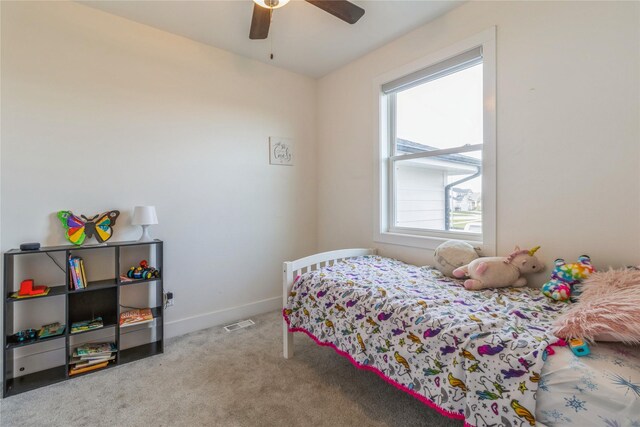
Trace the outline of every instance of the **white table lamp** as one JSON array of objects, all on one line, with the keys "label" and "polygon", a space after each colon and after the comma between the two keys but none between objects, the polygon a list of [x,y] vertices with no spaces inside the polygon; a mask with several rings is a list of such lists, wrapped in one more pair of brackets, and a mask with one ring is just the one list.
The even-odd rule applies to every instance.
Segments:
[{"label": "white table lamp", "polygon": [[158,224],[158,221],[155,208],[154,206],[135,206],[132,221],[132,225],[141,225],[143,230],[142,235],[139,241],[144,242],[153,240],[149,234],[148,229],[149,225],[153,225]]}]

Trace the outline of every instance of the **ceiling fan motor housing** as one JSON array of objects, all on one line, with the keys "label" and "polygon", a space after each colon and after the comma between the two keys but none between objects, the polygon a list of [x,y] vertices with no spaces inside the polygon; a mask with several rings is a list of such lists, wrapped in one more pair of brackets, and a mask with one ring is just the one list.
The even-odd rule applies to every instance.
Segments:
[{"label": "ceiling fan motor housing", "polygon": [[267,9],[276,9],[281,7],[287,4],[290,0],[254,0],[254,1],[257,5]]},{"label": "ceiling fan motor housing", "polygon": [[[291,0],[254,0],[254,5],[252,19],[249,38],[253,40],[259,40],[266,39],[268,35],[272,16],[272,10],[282,7],[287,4]],[[346,0],[306,0],[307,2],[344,21],[350,24],[355,24],[365,13],[364,9]]]}]

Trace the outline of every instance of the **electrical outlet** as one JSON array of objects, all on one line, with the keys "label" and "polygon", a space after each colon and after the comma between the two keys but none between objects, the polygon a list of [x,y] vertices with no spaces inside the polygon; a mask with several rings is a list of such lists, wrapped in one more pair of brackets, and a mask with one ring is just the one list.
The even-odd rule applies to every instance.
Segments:
[{"label": "electrical outlet", "polygon": [[165,308],[171,307],[174,306],[174,299],[173,292],[169,291],[168,290],[165,294]]}]

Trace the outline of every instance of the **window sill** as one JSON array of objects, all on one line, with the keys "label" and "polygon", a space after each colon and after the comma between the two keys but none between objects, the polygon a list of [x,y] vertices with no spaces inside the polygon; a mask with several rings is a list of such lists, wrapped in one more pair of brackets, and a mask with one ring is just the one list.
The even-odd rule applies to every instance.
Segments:
[{"label": "window sill", "polygon": [[434,250],[441,244],[449,240],[458,240],[466,242],[477,248],[484,249],[484,246],[482,240],[476,240],[468,239],[466,235],[452,235],[448,237],[422,236],[409,234],[389,232],[380,232],[374,237],[374,241],[378,243],[392,244],[397,245]]}]

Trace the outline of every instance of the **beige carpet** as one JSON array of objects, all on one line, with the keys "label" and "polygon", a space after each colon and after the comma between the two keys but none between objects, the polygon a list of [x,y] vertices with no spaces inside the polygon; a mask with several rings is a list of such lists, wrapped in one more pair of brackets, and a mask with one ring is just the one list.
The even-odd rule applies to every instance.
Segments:
[{"label": "beige carpet", "polygon": [[167,341],[164,354],[5,399],[0,402],[0,423],[3,427],[16,426],[103,426],[115,427],[134,426],[449,426],[461,426],[462,422],[448,419],[411,397],[387,384],[372,373],[355,369],[347,360],[328,348],[318,346],[305,335],[296,332],[296,356],[290,360],[283,360],[281,346],[281,316],[278,311],[253,318],[257,325],[229,334],[221,328],[212,328]]}]

